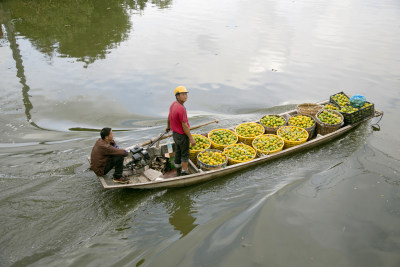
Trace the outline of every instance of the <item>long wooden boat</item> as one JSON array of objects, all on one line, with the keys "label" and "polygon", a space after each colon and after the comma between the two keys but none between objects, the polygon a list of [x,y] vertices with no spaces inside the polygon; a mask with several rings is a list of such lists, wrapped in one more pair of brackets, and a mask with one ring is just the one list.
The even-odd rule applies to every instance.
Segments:
[{"label": "long wooden boat", "polygon": [[[109,174],[104,176],[98,176],[99,179],[104,189],[128,188],[139,189],[146,189],[167,188],[187,186],[211,180],[254,166],[266,163],[266,162],[292,154],[296,152],[303,151],[328,142],[348,132],[352,129],[374,117],[382,116],[383,112],[376,110],[371,116],[367,117],[356,123],[343,126],[335,131],[324,135],[319,134],[302,144],[288,148],[276,153],[261,156],[250,161],[227,166],[218,170],[204,171],[200,169],[189,159],[189,167],[190,175],[182,176],[177,177],[174,169],[165,173],[149,168],[146,169],[141,173],[134,174],[133,171],[128,177],[130,181],[127,185],[113,182],[112,178]],[[158,142],[157,146],[148,148],[147,151],[151,158],[170,152],[174,146],[170,143],[160,145]],[[287,117],[297,114],[297,110],[295,109],[278,115]],[[329,100],[317,104],[327,104]]]}]

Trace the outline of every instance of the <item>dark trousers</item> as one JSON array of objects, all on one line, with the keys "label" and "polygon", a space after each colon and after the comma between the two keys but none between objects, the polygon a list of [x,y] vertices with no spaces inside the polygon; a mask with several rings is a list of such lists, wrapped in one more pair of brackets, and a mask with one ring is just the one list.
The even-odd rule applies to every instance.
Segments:
[{"label": "dark trousers", "polygon": [[175,132],[173,132],[173,138],[176,145],[175,157],[174,162],[175,160],[175,164],[181,164],[181,162],[188,162],[190,154],[189,147],[190,144],[188,136],[184,134],[180,134]]},{"label": "dark trousers", "polygon": [[124,157],[122,156],[111,156],[106,166],[104,171],[104,175],[108,173],[113,167],[115,167],[115,171],[113,177],[117,179],[122,178],[123,166]]}]

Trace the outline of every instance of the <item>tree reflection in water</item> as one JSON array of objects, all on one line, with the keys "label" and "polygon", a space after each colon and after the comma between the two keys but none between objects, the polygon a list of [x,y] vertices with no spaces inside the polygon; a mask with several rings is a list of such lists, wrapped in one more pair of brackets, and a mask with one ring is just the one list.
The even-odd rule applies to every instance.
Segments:
[{"label": "tree reflection in water", "polygon": [[[17,75],[22,86],[22,92],[27,120],[35,127],[39,127],[32,121],[30,112],[33,107],[29,94],[30,88],[26,79],[23,61],[16,36],[20,36],[30,41],[37,50],[51,58],[57,54],[61,57],[69,57],[74,58],[85,63],[84,68],[98,59],[104,59],[107,53],[128,38],[129,32],[132,27],[130,19],[130,12],[134,10],[143,10],[146,6],[147,0],[136,1],[130,0],[117,0],[113,1],[103,0],[72,0],[62,1],[40,0],[2,0],[0,4],[0,39],[6,35],[16,63]],[[161,8],[167,8],[170,4],[171,0],[162,1],[156,0],[151,2]],[[5,34],[3,31],[4,24]]]},{"label": "tree reflection in water", "polygon": [[[107,53],[128,38],[132,25],[130,18],[130,12],[143,10],[146,6],[147,0],[138,1],[128,0],[118,0],[114,1],[102,0],[71,0],[67,1],[31,0],[4,0],[2,7],[6,12],[10,14],[10,18],[13,22],[15,30],[22,36],[29,40],[36,49],[52,58],[57,53],[62,57],[71,57],[86,63],[84,67],[98,59],[104,59]],[[165,1],[152,1],[151,3],[156,5],[160,8],[167,8],[170,4],[171,0]]]}]

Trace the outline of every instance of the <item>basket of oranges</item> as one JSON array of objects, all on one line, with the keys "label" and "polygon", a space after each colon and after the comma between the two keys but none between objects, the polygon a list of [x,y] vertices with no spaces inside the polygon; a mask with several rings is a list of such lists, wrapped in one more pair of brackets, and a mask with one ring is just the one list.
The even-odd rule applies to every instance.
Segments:
[{"label": "basket of oranges", "polygon": [[227,166],[228,160],[226,156],[222,151],[215,149],[207,149],[198,153],[197,158],[197,163],[200,167],[201,170],[206,171],[215,170],[219,169],[224,168]]},{"label": "basket of oranges", "polygon": [[260,119],[260,124],[264,126],[266,135],[267,134],[276,134],[278,128],[286,125],[287,123],[287,119],[284,117],[280,115],[265,115],[264,117]]},{"label": "basket of oranges", "polygon": [[243,144],[235,144],[228,146],[225,148],[223,153],[227,156],[229,165],[231,165],[245,162],[253,160],[256,156],[256,151],[251,146]]},{"label": "basket of oranges", "polygon": [[238,137],[236,133],[230,130],[226,129],[214,129],[208,133],[208,138],[210,139],[212,148],[222,150],[226,147],[233,144],[237,143],[238,139]]},{"label": "basket of oranges", "polygon": [[202,135],[196,134],[192,134],[193,137],[196,142],[195,146],[190,146],[190,151],[189,149],[190,154],[189,157],[192,161],[193,163],[197,162],[197,154],[202,151],[211,147],[211,141],[206,137]]},{"label": "basket of oranges", "polygon": [[269,134],[266,134],[258,136],[253,140],[252,145],[254,149],[256,149],[257,153],[259,156],[264,155],[266,155],[278,152],[282,150],[284,146],[284,141],[280,136]]},{"label": "basket of oranges", "polygon": [[243,123],[235,127],[235,131],[238,136],[238,141],[247,145],[251,146],[252,142],[256,136],[262,135],[265,131],[264,127],[260,124],[253,122],[246,122],[248,123]]},{"label": "basket of oranges", "polygon": [[317,130],[319,134],[324,135],[335,131],[341,127],[344,123],[344,119],[343,115],[339,112],[334,110],[324,110],[317,113],[316,118],[318,125]]},{"label": "basket of oranges", "polygon": [[288,123],[289,126],[296,126],[302,128],[303,128],[307,131],[309,135],[308,139],[310,139],[313,137],[316,126],[316,123],[314,119],[311,115],[307,115],[297,114],[298,115],[294,115],[289,118]]},{"label": "basket of oranges", "polygon": [[298,127],[294,126],[285,126],[278,129],[277,134],[279,136],[284,140],[284,148],[289,148],[306,142],[308,138],[308,132],[303,128]]}]

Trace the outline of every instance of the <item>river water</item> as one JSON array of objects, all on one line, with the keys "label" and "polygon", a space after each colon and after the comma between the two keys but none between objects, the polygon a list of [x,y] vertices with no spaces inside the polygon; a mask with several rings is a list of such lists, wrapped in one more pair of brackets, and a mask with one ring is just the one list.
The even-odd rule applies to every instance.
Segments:
[{"label": "river water", "polygon": [[[372,266],[400,266],[400,143],[398,136],[400,121],[400,3],[395,0],[369,1],[343,0],[268,1],[157,0],[151,1],[107,0],[54,1],[2,0],[0,4],[0,192],[0,266]],[[257,120],[266,114],[287,111],[300,103],[322,101],[335,93],[362,94],[385,114],[377,127],[376,119],[325,145],[199,185],[169,190],[104,190],[93,173],[88,170],[87,158],[102,127],[112,127],[119,146],[129,146],[155,137],[165,129],[168,107],[174,99],[173,89],[184,84],[190,92],[186,105],[191,126],[217,119],[220,125],[211,124],[194,132],[233,126],[245,121]]]}]

